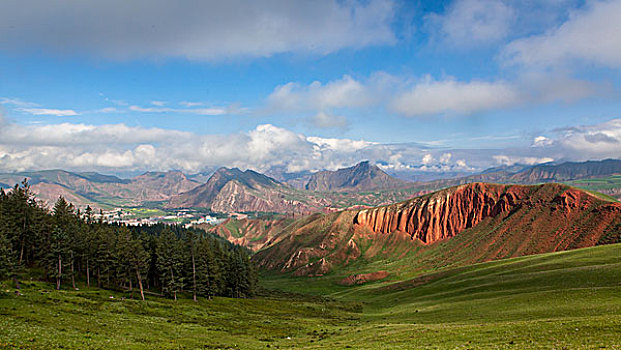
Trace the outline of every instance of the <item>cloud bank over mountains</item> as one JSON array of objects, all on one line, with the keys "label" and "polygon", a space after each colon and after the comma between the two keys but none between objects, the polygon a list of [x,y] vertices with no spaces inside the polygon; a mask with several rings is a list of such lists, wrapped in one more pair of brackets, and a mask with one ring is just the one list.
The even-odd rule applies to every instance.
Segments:
[{"label": "cloud bank over mountains", "polygon": [[110,172],[175,169],[191,173],[221,166],[247,168],[263,171],[278,167],[290,172],[327,169],[332,170],[352,165],[362,160],[368,160],[380,164],[384,169],[439,172],[452,171],[470,172],[483,170],[488,167],[518,163],[534,164],[552,161],[598,159],[617,157],[621,141],[621,118],[606,123],[553,130],[547,136],[541,135],[534,138],[530,146],[519,148],[477,150],[441,148],[418,144],[383,144],[371,141],[340,138],[326,138],[304,135],[269,124],[262,124],[249,131],[225,135],[200,135],[189,132],[113,124],[96,126],[83,124],[64,123],[51,125],[20,125],[0,119],[0,170],[5,171],[39,170],[59,168],[78,171],[91,170]]}]

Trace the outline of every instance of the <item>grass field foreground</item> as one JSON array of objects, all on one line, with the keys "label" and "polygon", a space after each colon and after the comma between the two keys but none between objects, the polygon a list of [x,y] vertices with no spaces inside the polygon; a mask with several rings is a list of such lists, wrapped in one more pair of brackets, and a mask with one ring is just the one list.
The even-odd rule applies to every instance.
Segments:
[{"label": "grass field foreground", "polygon": [[[194,303],[187,297],[176,302],[151,295],[146,302],[128,299],[129,294],[93,289],[53,291],[50,285],[40,282],[24,282],[20,297],[5,281],[0,296],[0,348],[45,349],[144,349],[258,349],[275,348],[340,349],[346,348],[369,349],[621,349],[621,244],[503,260],[443,270],[400,282],[377,282],[355,287],[338,286],[323,279],[268,275],[263,284],[271,290],[253,299],[215,298]],[[305,289],[303,285],[316,285],[314,291],[327,297],[307,296],[291,293]]]}]

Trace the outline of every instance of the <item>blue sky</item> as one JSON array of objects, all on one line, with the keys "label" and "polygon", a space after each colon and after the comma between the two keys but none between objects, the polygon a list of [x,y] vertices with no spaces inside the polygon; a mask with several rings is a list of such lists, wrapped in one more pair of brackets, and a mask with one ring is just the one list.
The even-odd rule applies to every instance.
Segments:
[{"label": "blue sky", "polygon": [[0,4],[0,94],[1,107],[0,172],[57,168],[109,172],[179,169],[190,173],[228,165],[265,171],[279,166],[287,171],[334,169],[369,158],[391,170],[472,172],[499,165],[618,157],[621,152],[621,91],[621,1],[524,1],[480,0],[427,1],[370,0],[364,1],[161,1],[116,1],[96,2],[8,0]]}]

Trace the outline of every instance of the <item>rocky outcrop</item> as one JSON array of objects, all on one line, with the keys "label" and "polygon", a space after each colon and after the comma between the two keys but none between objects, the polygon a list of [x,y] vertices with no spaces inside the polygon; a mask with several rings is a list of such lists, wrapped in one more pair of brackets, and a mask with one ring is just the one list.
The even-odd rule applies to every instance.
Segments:
[{"label": "rocky outcrop", "polygon": [[[551,184],[543,186],[500,185],[480,183],[473,183],[452,188],[404,202],[382,207],[362,210],[354,217],[354,224],[377,233],[389,234],[395,232],[403,232],[420,241],[427,244],[452,237],[467,229],[474,227],[487,218],[504,217],[523,207],[550,206],[552,211],[558,210],[573,211],[587,209],[596,202],[596,198],[583,191],[557,184]],[[618,210],[619,205],[611,204],[611,210]]]}]

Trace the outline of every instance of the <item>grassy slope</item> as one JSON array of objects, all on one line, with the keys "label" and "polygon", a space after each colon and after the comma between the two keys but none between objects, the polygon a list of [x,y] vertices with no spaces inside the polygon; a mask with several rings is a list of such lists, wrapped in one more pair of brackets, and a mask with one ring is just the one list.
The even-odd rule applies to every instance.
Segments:
[{"label": "grassy slope", "polygon": [[[442,270],[398,283],[378,282],[353,288],[334,285],[324,278],[316,278],[314,293],[325,294],[343,300],[365,302],[363,325],[357,329],[356,343],[368,348],[520,348],[621,348],[621,244],[562,252],[522,257]],[[273,276],[264,282],[271,287],[295,291],[304,289],[310,283],[302,278],[295,279]]]},{"label": "grassy slope", "polygon": [[145,302],[123,298],[126,294],[94,289],[53,291],[51,285],[38,282],[24,283],[22,296],[15,296],[12,290],[8,293],[5,285],[0,296],[0,348],[53,349],[57,348],[74,349],[110,349],[115,348],[126,349],[218,349],[222,348],[265,349],[267,345],[289,347],[301,338],[308,342],[323,330],[330,329],[332,333],[339,327],[358,322],[360,315],[343,309],[348,306],[339,302],[304,297],[279,299],[273,298],[240,299],[218,298],[209,301],[203,299],[197,304],[187,297],[176,302],[168,299],[152,296]]},{"label": "grassy slope", "polygon": [[[347,347],[372,349],[393,348],[426,348],[455,349],[476,348],[508,349],[551,348],[564,349],[621,348],[621,244],[563,252],[523,257],[442,270],[397,283],[378,282],[356,287],[342,287],[317,279],[272,276],[263,281],[267,287],[290,291],[309,290],[328,295],[335,300],[306,297],[259,298],[248,300],[217,298],[212,301],[201,300],[198,305],[187,299],[176,302],[151,296],[146,303],[134,300],[121,300],[122,294],[100,290],[51,291],[51,286],[39,282],[25,283],[22,296],[15,296],[5,283],[0,294],[0,348],[102,348],[150,348],[171,349],[194,348],[236,348],[245,349],[294,348],[334,349]],[[364,305],[362,313],[352,311],[360,304]]]}]

